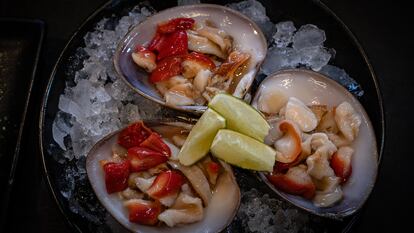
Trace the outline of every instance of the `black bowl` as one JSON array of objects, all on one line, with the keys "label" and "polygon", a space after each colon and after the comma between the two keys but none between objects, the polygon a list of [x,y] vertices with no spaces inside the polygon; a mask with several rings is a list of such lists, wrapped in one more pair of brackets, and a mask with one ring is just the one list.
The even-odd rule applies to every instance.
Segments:
[{"label": "black bowl", "polygon": [[[77,53],[77,48],[85,46],[83,39],[87,32],[93,30],[97,22],[105,17],[112,18],[118,18],[128,13],[137,2],[132,0],[112,1],[105,4],[94,13],[82,24],[69,41],[57,61],[49,80],[42,104],[41,117],[39,124],[39,140],[43,161],[43,166],[50,189],[61,211],[69,224],[79,232],[112,232],[120,228],[114,220],[112,225],[110,217],[99,203],[92,190],[83,170],[78,168],[85,165],[85,158],[69,161],[61,161],[63,151],[54,142],[52,134],[52,123],[58,111],[59,96],[64,92],[65,82],[72,83],[76,69],[82,68],[82,62],[87,56]],[[326,32],[327,40],[324,44],[328,47],[335,48],[337,56],[330,63],[345,69],[356,81],[360,83],[365,93],[359,100],[367,112],[372,122],[376,135],[379,154],[381,159],[384,139],[384,118],[383,105],[377,79],[365,53],[355,37],[337,16],[319,1],[292,0],[288,1],[276,0],[265,0],[261,3],[266,7],[268,16],[275,22],[291,20],[297,25],[311,23],[317,25]],[[318,229],[330,232],[348,231],[358,219],[358,213],[340,222],[324,219],[318,220],[320,225]],[[241,188],[245,190],[254,187],[262,191],[271,193],[263,182],[258,184],[258,180],[249,173],[236,169]],[[150,4],[158,11],[175,5],[174,1],[153,0]],[[228,232],[241,232],[241,226],[237,220],[228,227]],[[74,185],[75,187],[70,199],[66,198],[67,191],[73,188],[67,186]],[[224,4],[222,1],[202,1],[206,3]]]}]

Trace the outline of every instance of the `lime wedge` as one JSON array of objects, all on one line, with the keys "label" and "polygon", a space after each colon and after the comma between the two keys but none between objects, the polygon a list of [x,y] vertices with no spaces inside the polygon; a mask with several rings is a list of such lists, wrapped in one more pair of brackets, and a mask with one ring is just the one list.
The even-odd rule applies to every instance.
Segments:
[{"label": "lime wedge", "polygon": [[237,98],[227,94],[217,94],[211,101],[208,106],[213,109],[225,118],[227,124],[226,128],[236,131],[254,138],[262,142],[263,142],[265,137],[268,133],[270,126],[259,112],[249,105],[241,100]]},{"label": "lime wedge", "polygon": [[265,144],[258,141],[250,137],[231,130],[222,129],[218,131],[218,132],[211,146],[211,151],[214,156],[223,160],[229,163],[242,168],[254,170],[259,171],[272,171],[275,161],[275,156],[276,152],[270,147]]},{"label": "lime wedge", "polygon": [[190,132],[185,142],[178,155],[179,161],[184,165],[188,166],[193,164],[206,155],[209,151],[214,138],[218,130],[226,127],[226,120],[220,115],[212,109],[207,109],[200,118]]}]

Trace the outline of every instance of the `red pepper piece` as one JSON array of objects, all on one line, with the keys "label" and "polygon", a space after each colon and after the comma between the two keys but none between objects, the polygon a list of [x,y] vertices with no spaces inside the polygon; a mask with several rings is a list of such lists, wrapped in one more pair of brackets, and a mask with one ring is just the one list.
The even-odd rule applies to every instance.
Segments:
[{"label": "red pepper piece", "polygon": [[157,60],[161,60],[164,58],[172,56],[183,55],[188,53],[188,39],[187,34],[185,31],[179,30],[181,31],[176,31],[172,33],[163,35],[166,38],[162,38],[157,46],[160,48],[156,50],[158,53]]},{"label": "red pepper piece", "polygon": [[161,204],[157,201],[153,202],[139,199],[137,199],[133,200],[127,201],[127,207],[129,211],[129,221],[132,222],[140,224],[149,225],[155,225],[158,221],[158,216],[161,212]]},{"label": "red pepper piece", "polygon": [[159,174],[151,186],[147,191],[147,194],[151,197],[155,199],[159,199],[167,196],[174,195],[179,192],[180,189],[182,184],[183,184],[184,180],[183,176],[179,173],[175,171],[168,170]]},{"label": "red pepper piece", "polygon": [[145,139],[149,137],[152,132],[152,130],[148,128],[144,125],[142,121],[140,121],[129,126],[121,131],[118,137],[118,144],[128,149],[135,146],[139,146]]},{"label": "red pepper piece", "polygon": [[161,33],[170,33],[174,32],[178,30],[186,30],[192,28],[195,22],[195,20],[191,18],[176,18],[174,19],[168,21],[168,22],[158,25],[158,27],[157,31]]},{"label": "red pepper piece", "polygon": [[142,142],[140,146],[148,148],[161,153],[168,157],[171,156],[171,151],[169,147],[163,140],[160,135],[154,132],[146,139],[146,140]]},{"label": "red pepper piece", "polygon": [[172,57],[168,57],[158,62],[157,66],[153,72],[151,73],[150,78],[149,77],[150,82],[154,83],[162,81],[177,75],[181,73],[182,68],[181,67],[182,58],[178,56],[174,56]]},{"label": "red pepper piece", "polygon": [[128,148],[127,158],[130,162],[130,168],[131,172],[136,172],[145,171],[156,166],[165,162],[168,160],[168,157],[157,151],[155,151],[151,149],[143,147],[133,147],[129,149]]},{"label": "red pepper piece", "polygon": [[105,179],[106,189],[108,193],[109,194],[122,191],[126,189],[128,186],[128,179],[130,170],[130,166],[129,161],[125,161],[120,163],[108,162],[107,162],[103,165],[103,169],[105,174]]}]

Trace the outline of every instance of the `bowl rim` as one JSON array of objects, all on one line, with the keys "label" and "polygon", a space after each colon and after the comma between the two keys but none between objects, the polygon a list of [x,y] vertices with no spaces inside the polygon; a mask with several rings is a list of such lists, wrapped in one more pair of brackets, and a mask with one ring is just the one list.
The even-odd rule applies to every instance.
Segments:
[{"label": "bowl rim", "polygon": [[[121,79],[133,90],[148,99],[168,108],[193,113],[200,115],[207,109],[207,105],[168,105],[165,101],[152,96],[143,91],[139,88],[131,84],[128,80],[123,73],[118,61],[121,54],[126,45],[124,42],[130,37],[132,32],[140,25],[149,19],[157,15],[174,10],[181,9],[184,11],[197,7],[201,7],[212,8],[216,10],[228,11],[249,22],[252,27],[257,31],[266,49],[265,48],[264,58],[255,66],[260,68],[267,54],[268,46],[266,38],[263,32],[256,23],[249,18],[245,15],[237,11],[226,6],[221,5],[204,3],[199,3],[201,4],[189,5],[177,6],[165,9],[158,12],[146,18],[146,19],[130,28],[127,33],[120,41],[118,44],[113,57],[113,62],[117,77]],[[257,69],[254,76],[256,76],[258,71]]]},{"label": "bowl rim", "polygon": [[[39,132],[38,145],[40,152],[41,160],[41,164],[48,189],[67,225],[69,226],[77,232],[82,233],[82,231],[78,225],[72,221],[70,217],[63,207],[64,204],[58,199],[59,191],[50,177],[46,159],[47,150],[43,145],[44,143],[43,136],[46,130],[43,128],[46,118],[46,108],[49,101],[49,94],[56,77],[55,78],[56,73],[64,58],[69,52],[71,46],[77,38],[82,36],[82,31],[90,24],[94,21],[96,17],[107,9],[113,12],[112,8],[121,4],[119,1],[114,2],[110,0],[108,0],[90,14],[75,30],[62,49],[48,78],[47,84],[44,88],[44,94],[41,101],[41,106],[39,114],[39,119],[38,128]],[[370,75],[370,79],[373,82],[378,100],[379,112],[381,118],[380,127],[380,131],[376,132],[381,138],[378,144],[379,146],[379,159],[379,168],[378,173],[380,172],[381,168],[380,164],[383,156],[386,135],[385,134],[385,129],[386,125],[385,118],[385,109],[380,84],[367,55],[357,38],[344,22],[326,5],[321,1],[314,1],[312,2],[326,14],[330,15],[349,37],[350,42],[358,49],[359,54],[363,59],[366,67],[367,67]],[[358,222],[361,217],[361,210],[351,216],[349,222],[344,228],[342,232],[345,233],[350,232],[355,223]],[[136,5],[141,3],[144,1],[140,1],[133,4],[128,3],[129,6]]]}]

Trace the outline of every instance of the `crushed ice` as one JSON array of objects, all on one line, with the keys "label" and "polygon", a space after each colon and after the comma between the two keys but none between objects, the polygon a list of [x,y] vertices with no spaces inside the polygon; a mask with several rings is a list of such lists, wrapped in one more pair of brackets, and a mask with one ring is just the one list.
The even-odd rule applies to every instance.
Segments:
[{"label": "crushed ice", "polygon": [[321,68],[320,72],[341,84],[349,91],[356,96],[361,96],[365,93],[364,92],[359,84],[352,78],[342,69],[332,65],[327,65]]},{"label": "crushed ice", "polygon": [[[54,121],[52,127],[54,139],[63,150],[68,150],[64,154],[68,159],[75,158],[79,158],[85,156],[95,142],[104,136],[134,121],[156,115],[160,108],[157,104],[151,104],[145,99],[134,92],[121,80],[117,79],[112,63],[112,57],[119,41],[128,31],[130,27],[142,21],[152,13],[144,7],[139,9],[135,9],[130,12],[128,16],[122,17],[117,23],[110,19],[103,19],[97,25],[94,31],[88,33],[84,38],[85,46],[81,51],[89,57],[83,61],[83,68],[76,72],[74,76],[75,86],[67,85],[64,94],[60,96],[58,107],[60,111]],[[63,113],[68,114],[63,119]]]},{"label": "crushed ice", "polygon": [[297,30],[293,22],[289,21],[284,21],[286,22],[280,22],[276,24],[276,31],[273,36],[274,43],[277,45],[275,46],[281,48],[286,47],[292,42],[295,31]]},{"label": "crushed ice", "polygon": [[304,213],[297,209],[291,207],[281,200],[275,198],[271,198],[268,194],[264,194],[253,188],[251,190],[243,192],[241,204],[236,218],[241,220],[242,228],[247,229],[251,232],[260,232],[267,233],[274,232],[281,233],[314,232],[308,225],[310,220],[308,214]]},{"label": "crushed ice", "polygon": [[[102,19],[91,32],[84,37],[85,47],[77,49],[77,58],[72,63],[81,62],[81,69],[75,69],[74,75],[68,75],[68,80],[65,91],[59,99],[59,110],[52,125],[52,131],[54,139],[63,152],[58,154],[52,152],[56,151],[56,144],[47,149],[59,163],[67,165],[60,187],[61,193],[69,202],[69,207],[72,211],[99,225],[107,215],[91,193],[85,193],[81,190],[89,190],[84,165],[85,156],[93,144],[105,135],[139,119],[153,118],[160,114],[161,108],[132,91],[122,80],[117,79],[112,63],[112,57],[119,41],[128,31],[130,27],[144,20],[151,15],[151,10],[146,7],[134,7],[129,14],[120,18],[115,17]],[[272,23],[266,14],[266,9],[260,2],[253,0],[248,0],[226,5],[246,15],[258,24],[265,34],[270,46],[261,71],[265,75],[285,68],[305,67],[325,74],[340,83],[357,96],[361,96],[363,92],[359,84],[346,73],[343,69],[327,64],[334,55],[334,50],[323,47],[326,39],[325,32],[312,24],[303,25],[297,29],[292,21]],[[262,194],[253,189],[243,193],[241,206],[236,218],[242,219],[243,230],[247,232],[313,232],[307,227],[308,215],[300,212],[296,208],[288,207],[279,199],[270,198],[267,194]],[[178,0],[178,5],[198,4],[200,0]],[[74,63],[68,66],[77,67]]]},{"label": "crushed ice", "polygon": [[329,62],[332,56],[332,51],[324,47],[323,44],[326,39],[325,32],[316,26],[311,24],[303,25],[296,32],[296,28],[291,20],[285,22],[281,22],[276,25],[277,30],[273,37],[273,45],[269,48],[268,53],[261,70],[266,75],[268,75],[282,69],[291,68],[295,68],[304,66],[313,70],[318,71]]},{"label": "crushed ice", "polygon": [[298,31],[294,34],[293,39],[293,48],[298,51],[304,48],[319,46],[322,46],[326,39],[325,32],[317,27],[317,26],[311,24],[307,24],[300,27]]},{"label": "crushed ice", "polygon": [[363,96],[363,91],[360,85],[353,79],[342,69],[328,64],[331,59],[335,56],[335,50],[324,47],[326,36],[324,31],[315,25],[310,24],[302,25],[298,30],[292,21],[286,21],[273,24],[266,14],[266,9],[260,2],[253,0],[248,0],[226,5],[246,15],[256,23],[263,31],[267,39],[270,46],[265,60],[261,68],[261,74],[268,75],[283,69],[305,67],[325,74],[345,87],[357,97]]},{"label": "crushed ice", "polygon": [[252,0],[248,0],[246,1],[240,1],[242,2],[228,4],[227,6],[245,15],[256,23],[263,32],[266,37],[268,41],[272,39],[271,38],[275,30],[275,25],[271,22],[269,18],[266,14],[266,10],[264,6],[258,1]]}]

